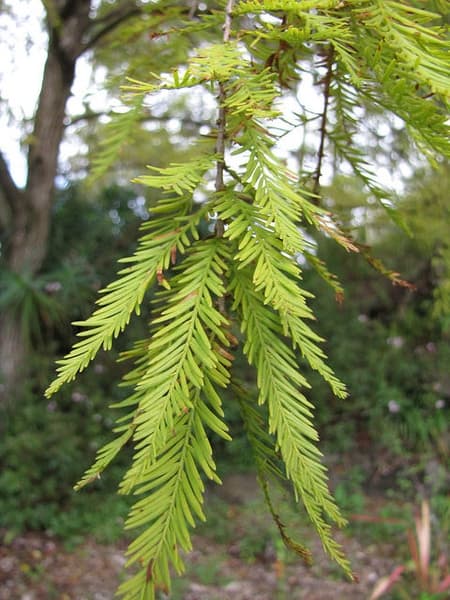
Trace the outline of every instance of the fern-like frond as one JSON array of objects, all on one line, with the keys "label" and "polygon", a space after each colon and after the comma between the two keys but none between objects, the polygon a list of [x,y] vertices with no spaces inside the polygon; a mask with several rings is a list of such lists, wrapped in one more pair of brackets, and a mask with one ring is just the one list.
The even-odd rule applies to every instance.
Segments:
[{"label": "fern-like frond", "polygon": [[262,293],[266,304],[270,304],[279,313],[284,334],[291,338],[293,346],[298,348],[305,359],[328,382],[334,393],[341,397],[346,397],[345,387],[335,376],[332,370],[325,362],[326,356],[318,344],[323,340],[307,325],[306,320],[315,319],[306,299],[312,295],[301,288],[301,271],[293,256],[286,255],[282,242],[277,238],[271,224],[257,208],[229,193],[222,196],[222,201],[216,205],[221,219],[230,222],[224,236],[239,245],[235,258],[240,264],[239,269],[244,268],[251,263],[255,263],[252,279],[255,290]]},{"label": "fern-like frond", "polygon": [[315,444],[319,437],[312,423],[312,405],[300,390],[309,385],[299,372],[293,352],[280,336],[282,330],[279,318],[269,307],[265,306],[262,294],[252,290],[252,273],[250,268],[233,271],[230,285],[235,300],[234,308],[240,313],[243,331],[246,337],[244,351],[250,363],[255,365],[257,372],[257,382],[260,394],[259,402],[268,406],[270,432],[276,435],[277,442],[286,467],[286,473],[293,483],[296,493],[302,500],[307,512],[318,532],[325,549],[351,577],[350,566],[338,544],[333,539],[327,517],[339,525],[346,524],[328,489],[325,467],[320,463],[320,453]]},{"label": "fern-like frond", "polygon": [[251,148],[250,154],[246,163],[246,171],[242,178],[247,185],[246,191],[254,195],[254,204],[268,224],[272,224],[277,235],[282,240],[285,252],[292,253],[303,251],[304,243],[299,228],[299,224],[302,217],[303,209],[308,210],[308,215],[315,210],[298,194],[294,191],[289,183],[289,179],[294,177],[287,170],[274,156],[270,149],[271,142],[252,128],[248,128],[239,140],[243,148]]},{"label": "fern-like frond", "polygon": [[164,168],[160,168],[151,166],[147,166],[148,169],[154,171],[156,175],[143,175],[134,179],[133,182],[141,184],[166,191],[173,192],[182,196],[186,193],[192,193],[198,186],[207,171],[214,165],[215,155],[206,155],[181,163],[172,164]]},{"label": "fern-like frond", "polygon": [[191,547],[189,528],[194,527],[196,519],[205,520],[202,507],[204,487],[200,473],[200,469],[208,478],[217,480],[212,452],[201,417],[204,406],[200,397],[200,393],[197,389],[191,396],[191,408],[177,417],[174,421],[171,433],[151,464],[147,466],[144,475],[146,481],[137,488],[136,493],[145,495],[132,508],[126,523],[127,529],[144,528],[143,532],[131,543],[127,552],[129,559],[128,564],[139,563],[141,567],[138,573],[119,587],[118,593],[126,600],[154,599],[157,588],[169,592],[170,588],[170,578],[169,569],[172,565],[178,573],[183,572],[184,566],[178,550],[189,551]]},{"label": "fern-like frond", "polygon": [[127,528],[145,528],[131,544],[128,553],[130,557],[129,564],[137,562],[143,567],[137,574],[119,588],[119,592],[127,600],[138,598],[154,598],[156,589],[168,590],[170,586],[169,567],[173,566],[178,572],[184,570],[179,550],[188,551],[191,547],[189,528],[195,526],[195,519],[204,519],[202,507],[204,490],[200,470],[210,479],[220,482],[216,474],[210,445],[206,433],[206,427],[225,439],[230,439],[224,422],[220,398],[214,385],[225,386],[229,383],[230,356],[226,350],[229,343],[225,332],[226,320],[216,307],[216,299],[224,294],[223,278],[227,253],[224,240],[214,239],[195,243],[189,250],[181,266],[170,280],[170,288],[157,294],[150,342],[140,343],[125,358],[135,358],[136,367],[125,380],[135,388],[129,398],[115,405],[122,408],[134,405],[134,410],[119,420],[118,438],[99,451],[97,460],[78,485],[88,483],[98,475],[126,441],[132,439],[135,449],[132,465],[125,474],[120,488],[123,493],[133,493],[144,496],[133,506],[126,524]]},{"label": "fern-like frond", "polygon": [[171,290],[157,293],[156,306],[159,315],[153,317],[152,337],[148,345],[148,367],[137,384],[134,398],[140,401],[134,420],[135,431],[133,437],[136,449],[133,464],[124,477],[121,487],[122,493],[129,493],[166,441],[177,417],[192,408],[190,399],[192,387],[199,390],[205,386],[205,369],[210,373],[210,377],[223,378],[223,371],[216,344],[229,345],[223,330],[227,321],[214,305],[214,299],[222,296],[224,292],[222,277],[225,266],[223,258],[226,253],[223,241],[212,239],[194,245],[182,264],[182,271],[170,280]]},{"label": "fern-like frond", "polygon": [[268,69],[258,71],[253,67],[244,61],[236,72],[237,77],[230,80],[226,86],[226,96],[224,105],[227,110],[227,115],[230,129],[245,127],[249,126],[248,120],[252,121],[255,119],[269,119],[274,118],[280,114],[279,110],[275,109],[273,105],[275,100],[279,96],[279,92],[274,74]]},{"label": "fern-like frond", "polygon": [[450,47],[448,41],[443,38],[444,29],[432,25],[438,15],[426,10],[393,0],[367,0],[359,2],[360,6],[353,9],[359,23],[363,26],[366,37],[368,32],[372,32],[378,41],[377,53],[371,57],[372,65],[381,62],[383,53],[390,54],[395,58],[397,64],[402,63],[405,68],[404,75],[418,83],[428,87],[431,91],[449,99],[450,89],[448,77],[448,54]]},{"label": "fern-like frond", "polygon": [[196,54],[190,58],[186,68],[173,70],[170,74],[161,75],[150,73],[155,82],[146,82],[128,77],[128,84],[121,87],[123,91],[132,94],[142,95],[164,90],[189,88],[212,81],[226,79],[236,74],[241,64],[241,54],[236,44],[232,43],[222,43],[218,44],[212,44],[198,50]]},{"label": "fern-like frond", "polygon": [[142,237],[135,254],[131,257],[120,261],[133,263],[119,272],[120,277],[105,288],[97,302],[99,308],[86,321],[73,323],[86,329],[77,334],[84,339],[75,344],[69,354],[58,362],[58,375],[46,391],[47,397],[56,392],[64,383],[72,380],[78,372],[84,370],[102,347],[107,350],[111,347],[112,341],[125,328],[134,312],[138,314],[146,291],[154,281],[159,270],[166,269],[170,264],[173,249],[183,253],[192,240],[198,238],[197,226],[205,212],[204,207],[192,214],[186,214],[191,205],[191,199],[168,199],[160,202],[152,211],[164,216],[149,221],[146,227],[148,233]]},{"label": "fern-like frond", "polygon": [[242,67],[242,55],[237,43],[233,42],[227,42],[225,43],[211,44],[208,46],[200,49],[196,55],[191,59],[189,69],[193,76],[198,78],[203,81],[226,81],[233,77],[238,69]]},{"label": "fern-like frond", "polygon": [[450,140],[448,122],[448,104],[450,97],[450,84],[448,76],[448,59],[450,44],[444,36],[441,28],[433,26],[432,22],[438,15],[400,2],[379,0],[361,0],[360,5],[353,10],[357,17],[355,29],[358,45],[361,49],[363,59],[368,70],[367,77],[369,81],[374,79],[377,84],[372,93],[367,87],[366,92],[370,101],[378,104],[402,118],[421,151],[426,153],[431,159],[434,153],[450,155]]}]

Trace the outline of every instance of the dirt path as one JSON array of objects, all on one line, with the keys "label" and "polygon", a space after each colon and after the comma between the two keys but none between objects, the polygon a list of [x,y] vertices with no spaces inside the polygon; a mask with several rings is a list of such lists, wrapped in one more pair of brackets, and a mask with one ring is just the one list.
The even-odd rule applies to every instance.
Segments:
[{"label": "dirt path", "polygon": [[[357,584],[345,580],[340,569],[325,556],[319,540],[309,527],[303,532],[315,561],[309,569],[285,552],[282,545],[274,547],[279,541],[277,536],[267,536],[268,523],[264,506],[260,506],[260,492],[254,477],[245,474],[228,476],[222,487],[212,495],[208,492],[207,499],[213,521],[193,539],[194,550],[186,559],[187,573],[181,578],[174,578],[174,585],[170,600],[367,600],[377,580],[392,571],[396,564],[394,547],[369,545],[341,533],[337,536],[347,555],[359,580]],[[126,577],[124,554],[127,544],[102,545],[89,538],[69,552],[62,543],[44,533],[26,533],[0,545],[0,600],[113,600],[118,584]],[[0,530],[0,542],[4,536]]]},{"label": "dirt path", "polygon": [[[356,540],[342,539],[360,580],[357,585],[342,580],[338,572],[321,553],[319,548],[312,548],[318,558],[316,563],[310,570],[299,564],[285,565],[275,558],[269,549],[266,554],[251,562],[236,556],[236,549],[232,543],[227,546],[216,543],[204,537],[197,537],[194,541],[194,551],[187,559],[187,575],[181,580],[177,580],[171,599],[176,600],[319,600],[367,600],[376,579],[392,570],[393,562],[381,556],[379,549],[362,547]],[[100,545],[91,540],[86,541],[71,552],[64,550],[62,545],[46,535],[28,534],[0,546],[0,600],[112,600],[117,584],[124,576],[123,545]]]}]

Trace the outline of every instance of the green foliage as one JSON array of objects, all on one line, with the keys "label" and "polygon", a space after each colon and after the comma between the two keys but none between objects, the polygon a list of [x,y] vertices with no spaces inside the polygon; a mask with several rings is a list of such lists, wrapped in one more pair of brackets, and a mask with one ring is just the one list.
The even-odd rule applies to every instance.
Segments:
[{"label": "green foliage", "polygon": [[[413,292],[399,292],[388,283],[379,282],[379,276],[362,263],[354,264],[350,276],[348,258],[331,248],[322,247],[321,251],[340,277],[346,289],[346,299],[343,305],[331,305],[325,287],[312,274],[304,277],[316,294],[315,311],[320,323],[320,331],[328,340],[330,359],[348,385],[351,402],[336,402],[318,378],[311,374],[319,426],[328,448],[354,451],[358,444],[370,444],[370,452],[388,453],[390,457],[402,457],[405,462],[420,455],[421,469],[434,456],[445,456],[448,391],[446,385],[449,355],[447,338],[443,337],[439,322],[431,315],[433,292],[429,289],[427,301]],[[411,259],[413,243],[409,242],[404,249],[407,254],[401,255],[402,249],[396,245],[398,264],[406,270]],[[347,356],[352,356],[356,359],[350,364]],[[386,247],[393,247],[389,242],[385,240]],[[395,471],[393,467],[387,470],[391,473]]]},{"label": "green foliage", "polygon": [[[111,541],[118,538],[130,503],[112,493],[120,475],[120,466],[113,471],[84,497],[71,491],[71,484],[79,475],[79,466],[85,459],[87,453],[93,455],[96,448],[105,442],[105,421],[100,412],[103,400],[97,390],[98,376],[79,386],[66,389],[57,402],[51,401],[46,405],[36,404],[30,391],[21,400],[20,406],[11,414],[2,413],[2,425],[8,425],[0,441],[0,527],[16,534],[26,529],[37,530],[43,529],[70,542],[80,540],[83,535],[90,534],[103,541]],[[94,512],[91,508],[93,502],[97,507]]]},{"label": "green foliage", "polygon": [[[444,459],[448,442],[446,436],[449,394],[447,380],[449,355],[447,323],[449,314],[442,302],[448,275],[448,268],[443,256],[447,243],[449,220],[446,204],[447,174],[445,169],[430,172],[422,171],[413,176],[401,201],[403,218],[414,237],[399,236],[398,229],[381,218],[380,209],[367,203],[364,195],[351,195],[353,182],[339,178],[326,192],[341,220],[351,226],[353,211],[366,210],[366,217],[362,225],[354,226],[352,233],[360,238],[373,240],[372,251],[386,260],[395,253],[395,268],[417,287],[414,291],[394,287],[361,260],[355,260],[326,240],[319,242],[318,254],[338,276],[347,293],[343,304],[331,303],[325,286],[310,269],[305,271],[305,283],[316,296],[314,307],[320,332],[328,341],[330,360],[347,384],[351,401],[342,403],[335,401],[319,378],[312,376],[312,381],[319,428],[333,452],[339,447],[345,451],[355,448],[358,443],[369,444],[372,451],[388,453],[394,463],[401,457],[405,462],[420,460],[419,469],[424,469],[427,461]],[[348,356],[357,357],[351,364]]]},{"label": "green foliage", "polygon": [[117,156],[120,150],[131,135],[137,124],[142,118],[143,111],[140,101],[136,101],[128,110],[120,113],[113,113],[113,118],[104,130],[102,139],[100,145],[100,153],[92,162],[91,172],[90,176],[92,181],[102,177],[113,165],[117,159]]},{"label": "green foliage", "polygon": [[[142,237],[133,258],[120,259],[133,265],[120,271],[121,278],[107,286],[103,292],[103,296],[96,302],[101,306],[86,322],[80,323],[90,330],[81,334],[85,339],[75,345],[70,355],[60,362],[59,375],[49,390],[49,394],[57,391],[63,382],[72,380],[78,372],[84,369],[95,356],[100,348],[110,349],[112,341],[127,325],[133,312],[139,314],[144,294],[155,279],[158,273],[169,266],[173,250],[184,251],[185,246],[190,244],[188,234],[196,235],[196,228],[204,211],[200,210],[191,216],[182,217],[191,204],[191,200],[176,202],[168,200],[161,203],[157,210],[166,215],[156,223],[150,220],[144,228],[150,232]],[[174,221],[179,225],[174,229]]]},{"label": "green foliage", "polygon": [[48,328],[52,325],[62,324],[64,315],[60,304],[46,292],[46,287],[49,283],[49,277],[32,278],[26,274],[20,274],[13,272],[3,271],[0,286],[0,310],[4,311],[19,318],[22,334],[27,342],[35,341],[42,341],[42,323],[46,323]]},{"label": "green foliage", "polygon": [[129,189],[121,189],[116,186],[107,187],[100,194],[92,195],[92,201],[86,200],[80,185],[56,192],[56,200],[49,239],[49,252],[42,272],[35,276],[24,273],[11,272],[3,268],[0,283],[0,310],[17,316],[21,327],[21,334],[29,345],[43,352],[43,348],[53,340],[70,336],[68,320],[78,318],[85,318],[102,278],[109,279],[113,273],[109,260],[99,254],[98,249],[108,244],[112,253],[122,253],[124,245],[134,245],[137,226],[140,220],[128,204],[132,205],[136,195]]},{"label": "green foliage", "polygon": [[[79,184],[57,191],[49,243],[49,253],[42,273],[35,277],[2,276],[0,286],[5,298],[9,298],[23,321],[22,335],[30,332],[32,345],[29,361],[30,377],[27,377],[24,393],[19,395],[13,409],[0,409],[0,527],[15,532],[30,529],[48,530],[70,542],[88,533],[106,541],[118,538],[129,503],[128,498],[118,497],[113,494],[121,469],[121,464],[84,496],[71,492],[70,488],[80,475],[80,466],[106,442],[105,432],[112,424],[103,412],[104,394],[117,401],[123,398],[122,391],[111,385],[110,372],[119,373],[114,356],[99,355],[93,369],[75,386],[68,386],[58,397],[58,401],[43,402],[42,390],[50,378],[55,355],[65,352],[74,340],[68,320],[86,318],[101,282],[110,279],[115,272],[109,260],[133,249],[140,219],[133,209],[136,204],[136,194],[128,188],[107,187],[100,193],[87,195]],[[132,325],[127,334],[136,337]],[[23,308],[27,301],[30,308],[29,312]],[[108,247],[108,257],[103,253]]]},{"label": "green foliage", "polygon": [[[267,475],[290,480],[296,499],[302,502],[329,555],[352,577],[350,565],[333,537],[332,524],[346,524],[328,488],[326,469],[320,459],[305,365],[321,377],[342,402],[347,390],[331,370],[321,345],[322,339],[309,325],[314,318],[300,265],[306,252],[322,277],[340,290],[329,270],[313,257],[308,231],[320,232],[353,253],[361,250],[322,206],[317,184],[312,194],[277,156],[271,125],[278,116],[277,102],[300,74],[296,61],[326,56],[325,106],[320,134],[327,134],[327,109],[330,99],[336,119],[329,142],[344,155],[369,188],[375,189],[360,154],[352,151],[357,126],[354,115],[358,102],[388,109],[403,118],[416,141],[432,156],[448,151],[445,105],[447,98],[445,42],[440,29],[431,25],[432,14],[397,3],[371,0],[293,2],[289,0],[235,3],[228,1],[226,9],[167,34],[183,40],[195,31],[208,31],[207,42],[216,35],[219,16],[224,21],[222,39],[200,44],[197,52],[180,52],[170,73],[150,72],[150,83],[133,77],[125,88],[137,110],[149,95],[199,87],[218,96],[218,118],[214,149],[209,140],[197,156],[165,167],[150,167],[152,174],[139,177],[136,182],[161,190],[136,249],[117,279],[104,288],[93,316],[77,324],[81,339],[59,364],[57,377],[46,392],[49,397],[88,366],[100,349],[110,350],[113,341],[127,326],[133,313],[139,314],[147,293],[156,284],[148,335],[122,356],[135,364],[122,380],[130,395],[112,406],[123,409],[114,429],[117,438],[103,447],[77,487],[95,480],[128,442],[134,453],[119,486],[120,493],[137,495],[125,525],[139,532],[128,548],[129,564],[138,564],[138,571],[118,589],[125,600],[154,599],[157,590],[170,591],[170,569],[183,572],[182,552],[191,549],[190,529],[203,518],[204,478],[219,482],[208,435],[229,439],[223,390],[234,385],[233,348],[239,344],[256,373],[259,403],[267,412],[266,420],[241,398],[241,412],[269,508],[286,545],[305,558],[306,549],[290,540],[269,499]],[[130,136],[132,113],[113,121],[96,168],[105,169],[122,141]],[[157,10],[159,26],[173,24],[173,12],[164,21]],[[205,236],[201,224],[210,221],[210,231]],[[315,178],[320,177],[323,143]],[[207,198],[196,203],[198,190]]]}]

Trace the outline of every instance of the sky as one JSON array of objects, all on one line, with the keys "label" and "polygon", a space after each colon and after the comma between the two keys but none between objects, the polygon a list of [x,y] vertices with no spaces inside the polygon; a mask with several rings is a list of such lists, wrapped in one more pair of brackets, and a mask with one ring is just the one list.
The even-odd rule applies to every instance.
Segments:
[{"label": "sky", "polygon": [[[47,37],[40,26],[44,16],[43,3],[39,0],[7,0],[6,5],[13,6],[17,18],[13,19],[4,13],[0,13],[0,54],[2,58],[0,69],[0,117],[1,147],[10,165],[14,179],[19,186],[25,185],[26,171],[25,157],[21,149],[21,141],[31,130],[31,121],[38,97],[46,54]],[[67,107],[68,114],[75,115],[84,112],[83,101],[88,96],[92,110],[102,110],[110,101],[107,94],[102,88],[105,77],[104,69],[93,72],[86,57],[78,61],[75,81]],[[312,78],[305,75],[298,94],[307,108],[312,111],[320,112],[323,101],[319,89],[313,85]],[[294,171],[296,166],[293,158],[289,159],[290,153],[294,153],[301,146],[305,134],[302,128],[297,128],[285,136],[279,146],[279,152],[291,161],[289,165]],[[62,144],[59,157],[63,163],[81,152],[80,143],[69,136]],[[380,164],[377,171],[384,185],[400,186],[398,174],[392,174]],[[299,108],[292,99],[281,106],[288,121]],[[329,181],[332,175],[331,166],[325,163],[323,170],[323,183]],[[406,165],[398,165],[402,175],[408,175],[408,170]],[[25,120],[29,120],[26,134],[19,126]],[[309,144],[317,140],[317,134],[310,133]],[[9,114],[4,110],[9,106]]]},{"label": "sky", "polygon": [[[12,18],[5,13],[0,13],[0,54],[2,58],[0,69],[0,97],[2,101],[0,108],[1,147],[8,161],[15,181],[20,186],[25,185],[26,171],[25,157],[21,149],[21,141],[29,132],[41,85],[46,56],[47,36],[40,25],[44,18],[44,9],[41,0],[10,0],[5,4],[13,7],[16,18]],[[90,97],[93,110],[101,110],[107,101],[107,93],[100,90],[104,79],[104,71],[98,70],[94,75],[87,59],[82,57],[78,62],[75,81],[67,107],[68,113],[74,115],[84,112],[83,101],[86,97]],[[62,145],[60,155],[63,162],[81,150],[78,145],[65,140]],[[19,125],[28,119],[29,125],[25,134]]]},{"label": "sky", "polygon": [[[26,177],[26,161],[20,143],[25,134],[18,124],[33,117],[41,83],[46,54],[47,37],[39,25],[45,16],[43,6],[40,0],[14,0],[14,11],[18,18],[13,19],[4,14],[0,14],[0,51],[3,58],[2,63],[9,66],[0,72],[0,84],[1,96],[11,108],[11,114],[7,117],[4,112],[0,112],[0,127],[2,131],[2,149],[10,165],[14,179],[18,185],[24,186]],[[104,70],[93,73],[88,60],[83,58],[78,61],[75,81],[67,108],[68,114],[74,115],[83,113],[83,99],[88,97],[93,110],[101,110],[108,105],[108,95],[102,88],[105,77]],[[302,131],[297,128],[284,138],[279,151],[287,157],[301,145]],[[316,108],[321,101],[320,96],[306,77],[300,92],[303,98],[307,98],[311,109]],[[81,151],[79,144],[65,140],[61,146],[60,157],[63,162]],[[298,108],[292,101],[282,106],[283,111],[287,116]],[[206,104],[212,104],[216,101],[211,96],[211,102]],[[188,96],[192,96],[191,89]]]},{"label": "sky", "polygon": [[[10,17],[4,13],[0,13],[0,51],[2,58],[2,67],[0,73],[0,97],[2,101],[0,115],[1,143],[2,150],[10,164],[13,176],[19,185],[23,185],[25,176],[23,160],[20,150],[20,140],[22,133],[15,123],[20,122],[24,119],[30,119],[33,115],[41,83],[47,40],[40,28],[35,25],[40,22],[43,15],[43,8],[41,2],[37,1],[15,0],[14,5],[14,11],[17,15],[17,20]],[[7,102],[10,113],[6,115],[4,109]]]}]

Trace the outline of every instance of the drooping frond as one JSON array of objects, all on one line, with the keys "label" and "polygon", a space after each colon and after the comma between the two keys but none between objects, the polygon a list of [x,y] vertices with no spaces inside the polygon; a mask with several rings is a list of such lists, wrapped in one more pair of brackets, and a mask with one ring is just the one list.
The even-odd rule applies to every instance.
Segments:
[{"label": "drooping frond", "polygon": [[[450,87],[448,77],[448,41],[443,38],[444,29],[433,25],[437,15],[432,12],[414,6],[410,4],[392,0],[360,0],[352,11],[361,27],[359,31],[362,35],[363,26],[365,37],[369,33],[373,34],[378,43],[378,52],[370,58],[370,51],[365,53],[365,58],[370,60],[372,65],[387,66],[384,62],[389,54],[396,59],[396,63],[404,65],[403,74],[405,78],[428,87],[432,92],[448,98],[450,94]],[[386,68],[385,76],[390,73]]]},{"label": "drooping frond", "polygon": [[270,304],[279,314],[284,334],[290,336],[293,346],[299,349],[312,368],[320,373],[339,397],[346,397],[345,388],[325,362],[326,356],[318,345],[323,340],[304,322],[315,318],[305,300],[312,295],[302,289],[300,269],[292,256],[287,255],[282,243],[274,233],[271,224],[259,212],[255,207],[229,194],[225,194],[217,208],[222,219],[231,221],[225,235],[229,239],[237,242],[239,250],[236,255],[236,260],[240,262],[239,269],[244,268],[251,263],[255,265],[252,275],[252,281],[255,291],[262,293],[265,304]]},{"label": "drooping frond", "polygon": [[119,592],[127,600],[144,597],[154,598],[155,589],[170,589],[169,565],[179,572],[184,568],[178,549],[188,551],[191,547],[188,529],[195,525],[195,518],[204,519],[202,508],[203,485],[200,470],[209,478],[219,482],[205,428],[229,440],[220,400],[214,386],[228,385],[230,361],[226,349],[229,343],[224,332],[226,320],[215,307],[215,299],[223,293],[223,275],[227,253],[223,240],[212,239],[207,242],[198,242],[189,249],[182,268],[170,280],[170,288],[157,294],[151,341],[140,345],[130,354],[138,363],[127,382],[136,386],[130,398],[116,405],[122,407],[136,405],[135,411],[125,417],[126,423],[115,429],[124,432],[100,451],[96,462],[78,486],[90,482],[114,456],[122,445],[132,437],[135,453],[132,464],[124,476],[121,486],[122,493],[133,493],[144,496],[133,506],[126,524],[127,528],[146,528],[129,547],[130,564],[138,561],[143,568],[132,578],[120,587]]},{"label": "drooping frond", "polygon": [[431,156],[433,151],[445,155],[450,153],[450,140],[448,122],[448,104],[450,97],[450,84],[448,76],[448,56],[450,49],[450,43],[444,38],[442,29],[432,26],[431,22],[437,17],[433,13],[395,1],[373,0],[360,1],[353,11],[356,17],[358,41],[365,62],[375,80],[381,89],[369,94],[371,100],[401,117],[405,122],[412,136],[422,150]]},{"label": "drooping frond", "polygon": [[[328,552],[351,577],[350,565],[332,536],[331,523],[345,523],[330,493],[313,420],[313,407],[307,396],[309,385],[297,364],[302,358],[326,380],[337,397],[345,398],[346,389],[333,372],[322,349],[322,340],[309,325],[314,318],[310,293],[304,288],[301,265],[308,261],[334,288],[339,299],[344,291],[317,255],[309,233],[329,236],[348,251],[359,252],[397,283],[403,284],[398,274],[387,270],[327,212],[320,194],[321,163],[332,151],[338,161],[348,163],[383,206],[390,198],[359,140],[361,121],[385,109],[404,120],[413,140],[432,157],[450,151],[446,107],[448,103],[448,41],[433,21],[434,15],[409,3],[391,0],[229,0],[205,11],[200,4],[176,7],[168,1],[142,5],[147,21],[120,30],[130,44],[135,34],[153,56],[134,61],[124,90],[131,109],[113,118],[93,171],[101,175],[116,157],[154,95],[198,87],[217,99],[217,118],[198,156],[152,168],[133,182],[159,190],[159,196],[134,255],[126,260],[117,280],[106,287],[91,318],[76,324],[83,328],[71,352],[59,362],[58,375],[47,391],[49,396],[88,365],[100,348],[110,349],[113,339],[123,331],[134,312],[139,313],[145,294],[153,283],[159,284],[152,302],[148,335],[122,356],[135,364],[122,381],[130,395],[113,406],[124,411],[114,426],[115,439],[99,450],[95,462],[76,486],[80,487],[96,479],[126,444],[132,445],[133,457],[120,485],[120,492],[139,496],[128,517],[127,528],[140,530],[128,551],[130,564],[136,564],[137,574],[119,587],[124,600],[154,600],[157,591],[170,592],[170,569],[180,572],[184,568],[180,552],[191,549],[190,528],[203,517],[203,477],[218,481],[207,431],[229,440],[220,390],[234,388],[267,503],[284,542],[307,560],[307,550],[290,539],[268,493],[268,480],[288,477]],[[316,169],[296,175],[277,154],[278,125],[297,127],[316,119],[320,123]],[[323,110],[301,109],[308,119],[284,118],[283,99],[308,72],[323,91]],[[235,319],[242,333],[246,360],[256,368],[259,407],[254,406],[251,395],[243,396],[232,377],[233,347],[240,342],[229,329]],[[160,60],[155,48],[164,49],[167,64]],[[311,173],[315,173],[315,186],[307,187]],[[210,220],[209,233],[204,233],[203,220]]]},{"label": "drooping frond", "polygon": [[273,228],[282,241],[285,251],[290,253],[301,252],[304,247],[304,243],[299,228],[299,224],[302,218],[302,210],[306,203],[293,189],[289,182],[287,170],[273,157],[268,143],[259,135],[255,135],[255,131],[247,130],[242,140],[243,147],[253,148],[248,158],[246,171],[242,178],[247,185],[245,189],[254,195],[254,204],[269,225],[273,223]]},{"label": "drooping frond", "polygon": [[99,308],[85,321],[75,324],[86,328],[78,334],[83,339],[75,344],[70,353],[63,359],[58,362],[58,375],[46,392],[47,397],[58,390],[63,383],[70,381],[93,360],[100,348],[111,349],[112,340],[125,328],[134,312],[138,314],[146,291],[155,280],[159,271],[169,266],[173,249],[183,253],[192,240],[198,238],[197,227],[204,212],[204,208],[192,214],[186,214],[191,205],[191,199],[174,199],[161,201],[152,211],[163,214],[164,218],[159,217],[154,223],[150,220],[146,226],[146,234],[142,237],[134,256],[120,261],[132,264],[119,272],[120,277],[105,288],[97,302]]},{"label": "drooping frond", "polygon": [[[227,94],[224,103],[228,112],[229,128],[246,128],[257,126],[255,119],[271,119],[281,114],[274,106],[274,102],[279,95],[279,91],[274,74],[268,69],[257,71],[244,62],[236,72],[239,78],[230,80],[226,87]],[[260,126],[259,133],[264,132]]]},{"label": "drooping frond", "polygon": [[[204,519],[202,508],[203,485],[199,469],[209,478],[218,481],[205,426],[228,440],[227,428],[221,420],[222,412],[219,398],[214,390],[213,381],[227,385],[229,361],[224,359],[222,346],[229,344],[223,331],[226,321],[214,306],[214,298],[223,292],[224,242],[213,238],[207,242],[194,245],[185,260],[182,270],[170,280],[171,290],[161,292],[158,299],[159,315],[153,319],[154,331],[147,349],[148,365],[145,373],[137,385],[140,400],[134,421],[133,441],[135,448],[133,463],[125,475],[121,487],[122,491],[146,495],[131,510],[126,526],[130,528],[145,526],[145,530],[129,547],[130,563],[138,561],[145,568],[128,582],[122,585],[119,592],[128,600],[139,597],[133,590],[146,590],[152,599],[156,587],[170,588],[169,570],[170,563],[179,572],[184,568],[177,549],[189,550],[191,546],[188,527],[195,525],[195,518]],[[137,579],[141,584],[136,588]]]},{"label": "drooping frond", "polygon": [[174,420],[170,435],[152,462],[146,467],[135,493],[145,495],[132,508],[125,525],[127,529],[146,528],[130,545],[127,553],[129,557],[128,564],[139,563],[141,567],[137,574],[119,587],[118,593],[126,600],[155,599],[155,590],[160,589],[168,592],[170,588],[170,578],[169,569],[172,565],[178,573],[183,572],[184,566],[178,550],[188,551],[192,549],[189,528],[194,527],[196,519],[205,520],[202,507],[204,488],[200,473],[202,470],[209,479],[217,479],[211,449],[201,417],[203,404],[200,398],[200,393],[197,389],[191,396],[191,404],[190,409],[178,415]]},{"label": "drooping frond", "polygon": [[345,523],[328,489],[325,467],[320,462],[320,453],[315,444],[318,438],[317,433],[312,424],[312,406],[300,389],[310,386],[299,372],[294,353],[280,336],[282,332],[280,321],[276,314],[265,305],[262,294],[252,290],[252,273],[249,267],[234,271],[230,284],[235,300],[234,308],[241,314],[242,328],[246,338],[244,349],[250,363],[255,365],[257,372],[257,382],[260,393],[258,402],[267,404],[269,412],[269,432],[275,434],[286,469],[286,472],[319,534],[325,549],[344,569],[347,573],[352,574],[348,562],[337,543],[333,540],[330,526],[326,519],[330,519],[341,526]]},{"label": "drooping frond", "polygon": [[225,267],[224,261],[224,246],[222,242],[213,239],[206,242],[195,244],[183,263],[182,271],[170,280],[170,290],[159,292],[156,303],[159,316],[152,317],[153,333],[147,350],[148,358],[148,368],[137,383],[136,392],[140,397],[138,409],[134,419],[135,431],[133,437],[136,449],[134,460],[121,485],[121,490],[126,493],[132,489],[167,439],[178,415],[191,409],[192,389],[200,390],[204,387],[205,369],[209,369],[210,377],[220,378],[222,373],[221,361],[218,356],[218,348],[228,343],[223,332],[226,321],[214,305],[214,297],[220,297],[223,287],[221,276]]}]

